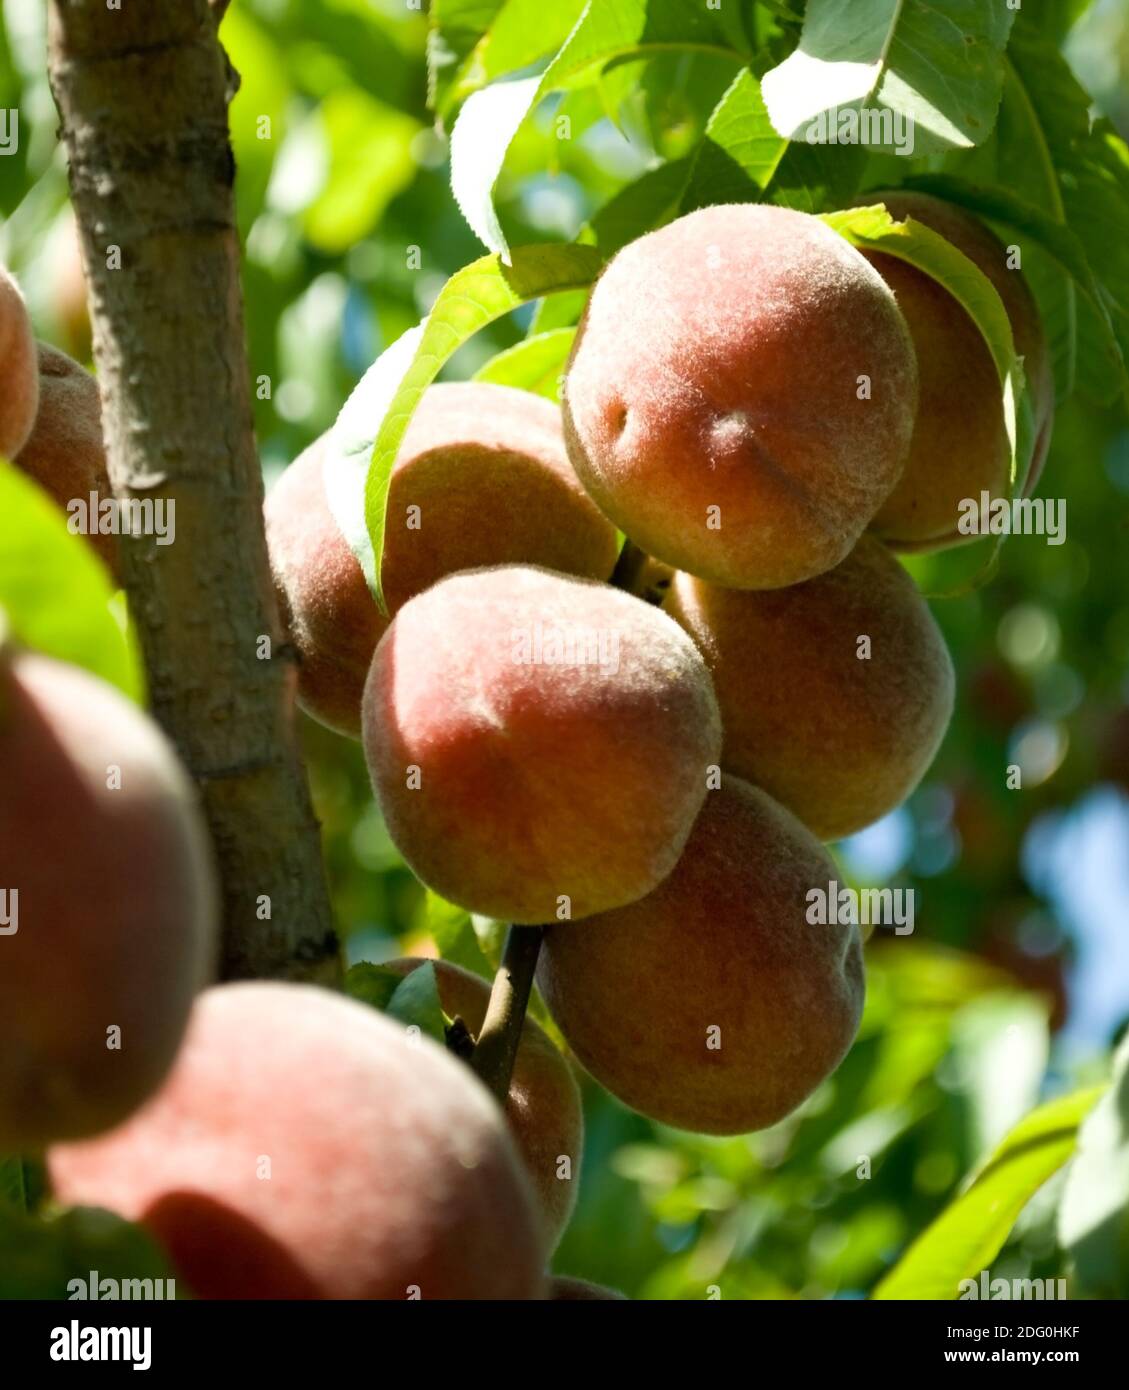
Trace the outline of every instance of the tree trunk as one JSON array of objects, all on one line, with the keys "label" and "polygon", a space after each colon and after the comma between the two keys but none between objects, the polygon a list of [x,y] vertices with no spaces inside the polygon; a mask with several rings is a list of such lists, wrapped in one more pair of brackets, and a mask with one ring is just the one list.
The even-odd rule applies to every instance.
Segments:
[{"label": "tree trunk", "polygon": [[235,83],[215,30],[222,8],[201,0],[146,0],[111,9],[105,0],[50,0],[50,73],[68,156],[72,196],[82,232],[111,481],[117,497],[175,502],[175,542],[160,546],[151,534],[121,537],[122,573],[148,671],[153,709],[201,789],[222,879],[224,918],[222,975],[226,978],[283,977],[335,981],[340,974],[318,838],[293,724],[294,655],[282,633],[268,565],[262,521],[262,479],[254,436],[242,308],[227,107]]}]

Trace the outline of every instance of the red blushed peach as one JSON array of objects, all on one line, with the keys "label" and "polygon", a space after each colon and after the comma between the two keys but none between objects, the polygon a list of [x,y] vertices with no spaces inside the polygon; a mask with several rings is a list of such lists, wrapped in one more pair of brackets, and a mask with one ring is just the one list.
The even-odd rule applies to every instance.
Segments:
[{"label": "red blushed peach", "polygon": [[33,427],[38,406],[38,379],[35,342],[30,320],[23,298],[15,281],[4,267],[0,266],[0,431],[0,455],[12,460],[25,443]]},{"label": "red blushed peach", "polygon": [[847,560],[833,570],[797,586],[768,592],[728,591],[680,572],[667,593],[663,607],[695,639],[713,676],[725,731],[722,766],[768,791],[823,840],[836,840],[867,826],[899,805],[917,786],[935,756],[953,711],[955,681],[951,658],[931,612],[902,565],[874,538],[864,538]]},{"label": "red blushed peach", "polygon": [[[904,473],[874,518],[873,531],[899,550],[916,551],[938,549],[975,539],[957,532],[961,501],[972,498],[979,506],[982,491],[1007,498],[1010,487],[1010,455],[999,376],[983,336],[962,306],[935,280],[894,257],[868,252],[867,257],[892,289],[912,335],[919,365],[920,395],[917,419]],[[966,211],[923,193],[881,191],[865,195],[864,203],[883,203],[895,219],[913,218],[943,236],[975,263],[997,289],[1009,316],[1017,353],[1023,357],[1037,440],[1026,486],[1032,491],[1042,471],[1051,439],[1055,401],[1054,381],[1038,308],[1020,270],[1008,268],[1008,252],[986,226]]]},{"label": "red blushed peach", "polygon": [[[72,501],[81,501],[88,511],[91,492],[101,501],[112,497],[102,431],[100,395],[96,378],[81,365],[48,344],[38,344],[39,406],[33,430],[15,460],[17,466],[43,487],[64,511]],[[117,581],[120,571],[116,535],[90,532],[88,540]]]},{"label": "red blushed peach", "polygon": [[193,997],[210,975],[214,960],[219,900],[210,848],[193,787],[155,723],[112,688],[79,669],[37,655],[0,651],[0,884],[17,916],[15,932],[0,934],[0,1150],[16,1152],[59,1139],[83,1137],[115,1126],[153,1092],[168,1072],[182,1037]]},{"label": "red blushed peach", "polygon": [[373,782],[391,837],[417,875],[451,902],[501,920],[532,924],[585,916],[633,901],[656,886],[675,865],[706,792],[707,778],[720,753],[721,728],[709,676],[691,640],[658,609],[611,587],[528,567],[502,567],[451,576],[404,606],[377,648],[364,696],[364,746]]},{"label": "red blushed peach", "polygon": [[773,588],[798,583],[832,567],[845,557],[897,482],[908,450],[916,410],[917,374],[911,338],[890,290],[858,252],[817,218],[767,205],[735,205],[704,208],[634,242],[616,255],[593,290],[569,363],[564,404],[566,438],[576,471],[602,509],[639,547],[668,564],[731,588]]},{"label": "red blushed peach", "polygon": [[419,1038],[373,1009],[313,986],[284,983],[244,983],[213,988],[198,999],[181,1056],[161,1092],[124,1126],[93,1142],[55,1147],[46,1156],[54,1196],[64,1203],[106,1207],[148,1228],[192,1292],[207,1299],[524,1299],[541,1297],[544,1252],[533,1194],[496,1103],[467,1066],[427,1038]]},{"label": "red blushed peach", "polygon": [[845,925],[815,925],[809,919],[813,889],[826,895],[838,872],[826,851],[795,818],[760,790],[729,776],[709,796],[677,868],[651,895],[627,907],[547,931],[536,976],[547,1005],[577,1058],[598,1082],[631,1108],[661,1123],[701,1133],[738,1134],[772,1125],[793,1111],[839,1064],[857,1032],[865,993],[859,929]]}]

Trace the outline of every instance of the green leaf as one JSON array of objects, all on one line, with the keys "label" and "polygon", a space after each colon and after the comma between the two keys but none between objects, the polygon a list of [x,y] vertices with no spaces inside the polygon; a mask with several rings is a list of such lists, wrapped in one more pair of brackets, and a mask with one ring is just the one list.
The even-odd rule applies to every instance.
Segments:
[{"label": "green leaf", "polygon": [[466,910],[447,901],[429,888],[425,898],[423,927],[433,939],[441,958],[463,967],[488,980],[493,978],[494,968],[481,949],[471,916]]},{"label": "green leaf", "polygon": [[1011,992],[993,993],[968,1002],[954,1021],[951,1040],[953,1069],[963,1078],[960,1089],[966,1099],[972,1156],[978,1159],[992,1150],[1035,1103],[1046,1071],[1048,1047],[1048,1021],[1045,1001],[1031,994]]},{"label": "green leaf", "polygon": [[1043,0],[1037,8],[1038,18],[1042,28],[1056,43],[1060,42],[1093,4],[1095,0]]},{"label": "green leaf", "polygon": [[346,87],[328,95],[320,105],[314,119],[325,144],[328,166],[324,185],[303,215],[303,229],[313,245],[330,255],[341,255],[372,232],[392,199],[410,185],[418,170],[411,152],[412,139],[423,127],[415,120],[373,98],[358,88]]},{"label": "green leaf", "polygon": [[815,215],[843,206],[851,201],[860,186],[868,161],[868,152],[862,146],[815,146],[793,143],[784,155],[776,171],[767,199],[772,203]]},{"label": "green leaf", "polygon": [[351,998],[375,1008],[381,1012],[386,1011],[393,995],[403,982],[404,977],[397,972],[368,962],[360,962],[348,968],[344,982],[344,991]]},{"label": "green leaf", "polygon": [[567,82],[588,81],[610,61],[626,57],[672,50],[710,52],[731,60],[749,56],[748,47],[734,48],[734,30],[718,9],[673,0],[591,0],[580,21],[546,74],[548,90]]},{"label": "green leaf", "polygon": [[504,0],[481,37],[468,54],[444,92],[439,110],[444,115],[471,94],[499,78],[523,69],[559,49],[578,20],[588,0],[555,0],[548,6],[544,0]]},{"label": "green leaf", "polygon": [[532,77],[493,85],[471,96],[464,106],[452,131],[450,149],[452,191],[462,213],[471,229],[487,248],[500,252],[509,261],[508,243],[498,220],[493,193],[508,149],[524,120],[545,90],[542,78]]},{"label": "green leaf", "polygon": [[944,5],[911,3],[900,0],[860,0],[848,7],[839,0],[808,0],[799,47],[763,79],[764,100],[776,131],[792,140],[826,140],[827,123],[845,111],[876,116],[868,147],[896,151],[899,147],[894,125],[882,113],[912,121],[912,153],[919,156],[982,143],[995,125],[1003,81],[1003,55],[1016,12],[1003,4],[985,4],[980,0],[948,0]]},{"label": "green leaf", "polygon": [[[343,535],[357,559],[381,610],[385,610],[379,570],[383,550],[384,512],[395,452],[386,464],[380,485],[382,490],[380,525],[374,537],[370,532],[366,518],[366,491],[371,471],[376,433],[390,412],[422,341],[424,330],[423,323],[405,333],[382,354],[362,378],[342,408],[326,440],[322,465],[327,504]],[[397,451],[410,417],[410,411],[396,439]]]},{"label": "green leaf", "polygon": [[21,1210],[26,1210],[29,1204],[28,1186],[25,1179],[24,1160],[18,1156],[0,1157],[0,1203],[6,1203]]},{"label": "green leaf", "polygon": [[576,333],[575,327],[551,330],[528,338],[495,356],[476,372],[473,379],[530,391],[556,402],[560,401],[560,384]]},{"label": "green leaf", "polygon": [[747,69],[740,72],[713,112],[696,155],[682,204],[683,213],[719,202],[770,202],[814,214],[848,203],[858,186],[868,157],[863,147],[811,145],[790,142],[775,131],[769,118],[757,78]]},{"label": "green leaf", "polygon": [[19,470],[0,459],[0,614],[17,642],[82,667],[114,685],[135,701],[144,699],[144,674],[138,654],[114,610],[114,590],[110,577],[84,537],[69,533],[66,517],[42,489]]},{"label": "green leaf", "polygon": [[648,171],[622,189],[592,216],[590,223],[582,234],[582,240],[592,240],[606,256],[610,256],[638,237],[661,226],[677,214],[692,168],[691,158],[668,161]]},{"label": "green leaf", "polygon": [[429,69],[429,105],[442,113],[451,104],[453,90],[459,82],[464,65],[504,5],[505,0],[431,0],[429,11],[428,65]]},{"label": "green leaf", "polygon": [[[0,1300],[17,1299],[63,1300],[69,1297],[68,1283],[81,1279],[84,1287],[92,1272],[96,1272],[103,1292],[102,1280],[129,1281],[174,1279],[175,1273],[149,1233],[109,1212],[93,1208],[75,1208],[49,1220],[30,1216],[11,1207],[0,1206]],[[178,1278],[175,1291],[177,1298],[191,1294]]]},{"label": "green leaf", "polygon": [[1084,1291],[1096,1297],[1118,1299],[1129,1297],[1129,1034],[1123,1039],[1114,1059],[1112,1085],[1081,1126],[1077,1151],[1071,1163],[1059,1212],[1059,1237],[1074,1261],[1077,1278]]},{"label": "green leaf", "polygon": [[576,327],[582,317],[589,295],[589,288],[578,291],[571,291],[542,298],[537,303],[527,336],[536,336],[543,332],[564,327]]},{"label": "green leaf", "polygon": [[1053,43],[1040,33],[1032,20],[1017,24],[1009,54],[1012,77],[1005,100],[1009,109],[1007,125],[1001,125],[1000,174],[1008,186],[1026,190],[1027,201],[1046,207],[1053,220],[1066,223],[1077,235],[1101,292],[1120,350],[1120,361],[1112,360],[1102,314],[1087,305],[1080,306],[1076,329],[1078,384],[1099,403],[1108,403],[1124,392],[1124,363],[1129,361],[1129,151],[1107,121],[1090,122],[1090,99]]},{"label": "green leaf", "polygon": [[510,145],[525,118],[548,92],[594,81],[609,63],[647,54],[675,50],[712,52],[735,61],[748,55],[732,49],[732,27],[721,21],[717,11],[675,0],[591,0],[563,46],[542,76],[495,84],[469,96],[451,134],[452,190],[467,222],[487,247],[506,256],[509,249],[494,208],[493,193]]},{"label": "green leaf", "polygon": [[688,211],[717,202],[762,201],[790,143],[773,128],[762,96],[761,85],[751,70],[743,69],[736,77],[712,114],[697,154],[683,203],[683,210]]},{"label": "green leaf", "polygon": [[430,963],[419,967],[406,976],[388,967],[361,961],[349,968],[345,978],[345,992],[349,997],[387,1014],[406,1026],[414,1026],[445,1046],[447,1021],[440,1003],[436,973]]},{"label": "green leaf", "polygon": [[918,1238],[871,1295],[880,1300],[954,1300],[959,1297],[961,1280],[977,1278],[1002,1247],[1022,1209],[1043,1184],[1067,1161],[1075,1147],[1079,1126],[1102,1092],[1100,1086],[1052,1101],[1033,1111],[1009,1134],[971,1184]]},{"label": "green leaf", "polygon": [[561,47],[577,23],[586,7],[587,0],[555,0],[548,5],[542,0],[505,0],[502,9],[473,54],[474,79],[483,85],[497,78],[525,67]]},{"label": "green leaf", "polygon": [[752,5],[742,4],[740,0],[721,0],[714,6],[721,29],[730,46],[737,52],[747,53],[753,48],[753,37],[748,26],[755,23],[752,17]]},{"label": "green leaf", "polygon": [[[507,923],[499,920],[474,914],[471,919],[473,930],[481,953],[490,966],[490,979],[501,964],[509,927]],[[536,1012],[531,1003],[531,1010]]]},{"label": "green leaf", "polygon": [[379,574],[385,532],[387,497],[392,468],[408,425],[422,395],[452,354],[480,329],[528,301],[561,291],[585,288],[594,280],[604,262],[598,251],[590,247],[547,245],[516,249],[508,266],[497,256],[484,257],[454,274],[439,294],[426,320],[391,346],[367,372],[343,408],[327,440],[324,459],[326,495],[329,506],[360,565],[382,611],[386,610]]},{"label": "green leaf", "polygon": [[418,967],[400,981],[386,1008],[386,1013],[408,1027],[415,1027],[445,1047],[448,1020],[443,1011],[440,999],[436,972],[431,962]]}]

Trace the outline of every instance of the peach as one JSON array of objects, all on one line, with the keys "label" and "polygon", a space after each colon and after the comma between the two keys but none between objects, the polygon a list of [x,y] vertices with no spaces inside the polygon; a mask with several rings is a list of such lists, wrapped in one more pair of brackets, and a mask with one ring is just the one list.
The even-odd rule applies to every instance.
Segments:
[{"label": "peach", "polygon": [[611,587],[530,567],[501,567],[451,576],[404,605],[377,648],[364,695],[364,743],[369,769],[391,837],[416,875],[447,899],[488,917],[528,924],[582,917],[626,904],[649,892],[673,869],[706,793],[707,776],[720,754],[721,728],[709,676],[691,640],[660,610]]},{"label": "peach", "polygon": [[205,1299],[527,1299],[541,1296],[543,1250],[532,1192],[496,1103],[465,1064],[370,1008],[312,985],[251,982],[214,987],[198,999],[177,1065],[159,1094],[122,1127],[94,1141],[52,1147],[46,1161],[55,1197],[63,1203],[106,1207],[148,1228],[192,1292]]},{"label": "peach", "polygon": [[[575,477],[564,445],[559,411],[548,401],[519,390],[483,383],[453,383],[434,386],[426,393],[409,426],[390,483],[382,580],[390,613],[446,575],[461,570],[506,563],[529,563],[589,578],[607,579],[616,563],[617,538],[613,527],[602,517]],[[374,649],[387,624],[375,606],[366,582],[329,509],[322,480],[323,436],[287,470],[266,501],[267,534],[276,580],[302,660],[298,697],[306,710],[331,728],[359,738],[361,695]]]},{"label": "peach", "polygon": [[812,924],[812,890],[826,894],[838,873],[828,853],[797,820],[762,791],[730,776],[708,798],[676,870],[649,897],[624,908],[546,931],[537,978],[548,1007],[577,1058],[598,1082],[632,1109],[670,1126],[709,1134],[737,1134],[773,1125],[794,1110],[841,1062],[858,1028],[864,991],[861,944],[857,926]]},{"label": "peach", "polygon": [[[583,1115],[579,1091],[567,1062],[542,1028],[528,1014],[524,1021],[506,1106],[506,1117],[538,1197],[544,1219],[547,1248],[557,1246],[575,1206],[583,1148]],[[481,1030],[492,990],[488,982],[448,961],[408,959],[386,962],[384,967],[406,975],[427,962],[435,968],[441,1005],[448,1018],[460,1017],[475,1038]],[[562,1177],[562,1159],[568,1159],[568,1172]]]},{"label": "peach", "polygon": [[294,462],[267,495],[265,513],[268,548],[282,619],[299,656],[297,699],[303,709],[327,728],[354,737],[359,735],[361,696],[373,652],[388,625],[378,609],[359,564],[346,543],[329,508],[322,479],[323,436]]},{"label": "peach", "polygon": [[814,216],[766,205],[722,205],[694,212],[630,244],[613,259],[594,288],[570,359],[564,401],[565,432],[575,469],[601,508],[643,550],[669,564],[729,587],[762,589],[795,584],[831,568],[845,557],[901,476],[917,406],[916,366],[910,336],[889,288],[856,250]]},{"label": "peach", "polygon": [[[961,501],[972,498],[979,506],[982,490],[997,498],[1009,496],[1010,455],[999,376],[983,336],[963,307],[936,281],[897,258],[879,253],[866,253],[894,293],[913,337],[919,367],[920,395],[917,420],[904,473],[874,518],[873,530],[898,550],[932,550],[974,539],[956,531]],[[923,193],[879,191],[865,195],[864,203],[883,203],[898,221],[910,216],[947,239],[975,263],[999,292],[1009,316],[1017,351],[1023,358],[1034,416],[1036,443],[1026,490],[1031,492],[1041,473],[1051,439],[1055,400],[1054,380],[1038,307],[1020,271],[1007,268],[1007,252],[991,231],[968,212]]]},{"label": "peach", "polygon": [[[44,343],[38,344],[39,409],[32,432],[15,460],[17,466],[41,485],[64,511],[73,499],[88,505],[91,492],[97,494],[99,501],[112,497],[102,432],[100,399],[97,379],[67,355]],[[89,533],[88,539],[116,580],[118,573],[118,543],[115,534]]]},{"label": "peach", "polygon": [[846,561],[828,573],[791,588],[767,592],[727,591],[679,572],[667,594],[663,607],[694,637],[713,676],[725,730],[724,768],[763,787],[823,840],[835,840],[865,827],[899,805],[915,788],[933,760],[953,711],[955,678],[949,653],[931,612],[901,564],[874,538],[864,538]]},{"label": "peach", "polygon": [[34,335],[24,300],[14,279],[4,267],[0,265],[0,455],[12,460],[25,443],[35,422],[39,390]]},{"label": "peach", "polygon": [[0,651],[0,761],[5,773],[0,803],[0,881],[9,929],[0,930],[0,1150],[15,1151],[96,1133],[118,1123],[157,1089],[171,1065],[184,1031],[192,1000],[213,969],[219,900],[208,839],[192,785],[156,724],[109,686],[81,670],[36,654]]}]

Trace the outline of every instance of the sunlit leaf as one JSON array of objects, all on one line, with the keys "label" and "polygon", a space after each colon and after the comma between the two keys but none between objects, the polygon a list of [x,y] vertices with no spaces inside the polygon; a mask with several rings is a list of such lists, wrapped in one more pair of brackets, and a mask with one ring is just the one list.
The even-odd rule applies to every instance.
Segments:
[{"label": "sunlit leaf", "polygon": [[1003,1245],[1025,1204],[1070,1157],[1076,1145],[1079,1127],[1101,1094],[1101,1088],[1093,1088],[1047,1103],[1027,1116],[1005,1139],[968,1188],[928,1227],[874,1291],[874,1299],[920,1299],[953,1300],[960,1298],[962,1280],[979,1278]]},{"label": "sunlit leaf", "polygon": [[523,120],[544,95],[574,83],[593,80],[608,63],[641,54],[674,49],[711,52],[736,61],[742,56],[731,47],[732,31],[715,10],[685,4],[682,0],[602,0],[589,4],[556,57],[542,76],[496,84],[473,94],[465,104],[452,133],[452,188],[467,222],[487,247],[506,256],[509,247],[494,208],[493,191],[511,143]]},{"label": "sunlit leaf", "polygon": [[[558,50],[579,18],[588,0],[555,0],[547,5],[544,0],[502,0],[500,7],[491,0],[471,0],[470,6],[463,5],[464,16],[478,9],[480,24],[487,10],[495,11],[481,35],[452,75],[441,75],[436,69],[436,105],[443,114],[474,91],[500,78],[523,69]],[[441,30],[452,7],[452,0],[441,0],[433,10],[433,24]],[[439,51],[437,42],[432,51]]]},{"label": "sunlit leaf", "polygon": [[1129,1035],[1123,1040],[1114,1060],[1112,1085],[1082,1124],[1077,1151],[1070,1165],[1059,1214],[1059,1236],[1072,1257],[1082,1289],[1096,1297],[1123,1299],[1129,1296]]},{"label": "sunlit leaf", "polygon": [[417,168],[411,152],[412,139],[422,128],[419,123],[355,88],[346,88],[327,97],[319,111],[330,158],[326,180],[318,195],[305,211],[303,225],[311,243],[330,254],[344,252],[372,231],[392,199],[411,183]]},{"label": "sunlit leaf", "polygon": [[[191,1290],[170,1266],[149,1233],[105,1210],[78,1207],[48,1221],[32,1218],[14,1208],[0,1205],[0,1300],[19,1299],[64,1300],[78,1292],[68,1287],[74,1281],[81,1281],[82,1297],[153,1297],[154,1284],[146,1292],[144,1284],[136,1281],[174,1280],[176,1298],[190,1296]],[[88,1282],[93,1272],[99,1280],[99,1289],[91,1295]],[[166,1284],[161,1292],[173,1296]]]},{"label": "sunlit leaf", "polygon": [[859,185],[868,152],[860,146],[836,146],[791,142],[773,128],[764,103],[760,83],[747,68],[739,73],[710,116],[704,138],[698,149],[682,203],[683,212],[719,202],[768,202],[815,214],[848,202]]},{"label": "sunlit leaf", "polygon": [[[763,78],[764,100],[777,133],[799,141],[820,133],[820,117],[834,119],[844,112],[890,113],[912,121],[913,153],[920,156],[953,147],[977,145],[989,135],[995,122],[1003,80],[1002,57],[1016,12],[1005,4],[984,4],[979,0],[947,0],[946,5],[905,4],[903,0],[858,0],[848,7],[839,0],[808,0],[801,38],[795,52]],[[866,142],[876,149],[896,149],[892,123],[875,121],[875,134]]]},{"label": "sunlit leaf", "polygon": [[953,1026],[952,1059],[961,1076],[961,1089],[967,1098],[974,1157],[979,1158],[996,1146],[1011,1127],[1035,1104],[1045,1072],[1048,1055],[1047,1010],[1044,1001],[1029,993],[1012,992],[988,995],[969,1002],[958,1014]]},{"label": "sunlit leaf", "polygon": [[524,389],[559,403],[561,378],[575,337],[575,328],[560,328],[530,337],[494,357],[475,373],[474,380]]},{"label": "sunlit leaf", "polygon": [[144,675],[135,644],[127,636],[112,604],[114,589],[108,573],[84,537],[69,533],[66,515],[25,475],[0,459],[0,619],[17,642],[79,666],[115,685],[134,700],[143,699]]},{"label": "sunlit leaf", "polygon": [[424,323],[401,338],[373,365],[346,402],[328,439],[324,462],[327,497],[333,514],[362,567],[379,606],[384,607],[379,568],[383,550],[388,488],[394,463],[409,422],[423,394],[450,356],[481,328],[530,300],[591,284],[602,266],[602,256],[591,247],[547,245],[516,249],[509,266],[498,256],[486,256],[456,273],[443,288]]},{"label": "sunlit leaf", "polygon": [[464,909],[445,900],[431,890],[427,891],[423,925],[434,941],[441,958],[489,980],[493,978],[496,963],[483,952],[471,915]]}]

